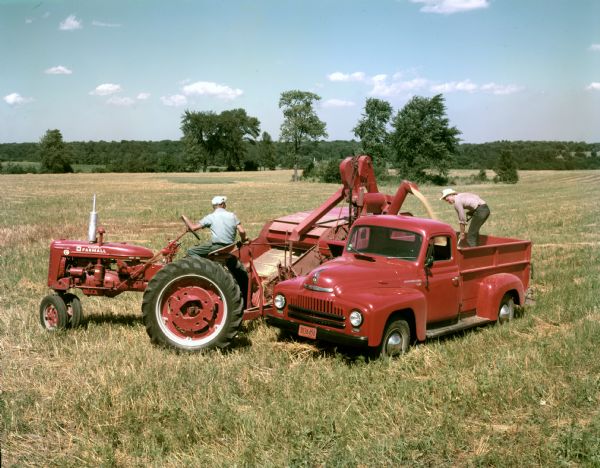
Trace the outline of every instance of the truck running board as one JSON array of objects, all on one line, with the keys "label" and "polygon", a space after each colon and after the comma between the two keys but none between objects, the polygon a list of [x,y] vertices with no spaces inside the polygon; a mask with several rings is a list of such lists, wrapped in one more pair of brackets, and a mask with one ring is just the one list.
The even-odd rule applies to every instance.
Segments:
[{"label": "truck running board", "polygon": [[443,335],[461,330],[470,328],[492,322],[491,320],[484,318],[476,316],[469,316],[471,317],[466,317],[460,320],[455,324],[453,324],[441,327],[429,329],[426,332],[426,338],[433,338],[438,337]]}]

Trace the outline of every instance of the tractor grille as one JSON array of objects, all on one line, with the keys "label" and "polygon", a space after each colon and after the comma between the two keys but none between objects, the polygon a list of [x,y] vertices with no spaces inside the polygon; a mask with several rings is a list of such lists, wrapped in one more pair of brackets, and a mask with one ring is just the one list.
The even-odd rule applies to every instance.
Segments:
[{"label": "tractor grille", "polygon": [[341,329],[345,328],[345,320],[342,308],[334,305],[332,300],[326,300],[303,296],[299,296],[290,301],[288,305],[288,317],[295,318],[307,322],[330,327]]}]

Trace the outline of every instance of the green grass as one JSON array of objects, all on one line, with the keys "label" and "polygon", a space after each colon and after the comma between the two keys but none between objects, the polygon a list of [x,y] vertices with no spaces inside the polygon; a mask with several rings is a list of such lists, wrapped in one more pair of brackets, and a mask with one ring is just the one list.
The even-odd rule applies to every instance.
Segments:
[{"label": "green grass", "polygon": [[[85,325],[78,329],[49,335],[38,324],[38,305],[45,293],[49,242],[57,238],[85,238],[92,194],[97,193],[99,217],[110,241],[128,241],[158,249],[184,229],[179,214],[197,219],[210,211],[211,196],[223,193],[252,236],[256,236],[267,219],[316,207],[337,189],[337,185],[290,183],[291,171],[203,175],[196,179],[187,174],[93,174],[1,176],[0,201],[0,344],[2,353],[0,410],[3,466],[555,466],[600,466],[600,298],[600,209],[596,200],[600,171],[522,172],[517,186],[487,184],[459,187],[481,194],[493,211],[482,232],[533,240],[535,305],[526,308],[523,316],[504,327],[487,327],[420,344],[400,359],[369,362],[354,352],[306,342],[285,341],[261,321],[246,323],[232,350],[226,353],[180,354],[152,346],[140,319],[141,294],[128,293],[113,299],[83,297]],[[454,210],[437,200],[439,188],[422,188],[440,219],[456,224]],[[416,214],[425,214],[413,196],[404,205]],[[393,185],[382,188],[393,194]]]}]

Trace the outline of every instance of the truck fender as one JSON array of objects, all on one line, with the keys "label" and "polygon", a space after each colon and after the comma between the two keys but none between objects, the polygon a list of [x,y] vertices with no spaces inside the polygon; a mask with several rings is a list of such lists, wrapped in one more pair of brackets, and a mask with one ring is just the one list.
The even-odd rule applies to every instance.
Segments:
[{"label": "truck fender", "polygon": [[501,301],[505,294],[510,291],[514,291],[518,294],[514,298],[516,304],[523,304],[524,296],[524,288],[520,279],[515,275],[508,273],[497,273],[486,278],[481,282],[478,293],[476,312],[477,316],[496,321],[498,317],[498,309]]},{"label": "truck fender", "polygon": [[389,322],[398,319],[403,318],[407,320],[411,326],[411,333],[420,341],[425,340],[426,334],[427,305],[425,296],[420,291],[412,289],[408,290],[404,289],[388,289],[385,295],[378,294],[378,299],[381,305],[375,305],[372,311],[377,311],[373,316],[369,329],[369,337],[368,342],[369,346],[379,346],[381,342],[386,327]]}]

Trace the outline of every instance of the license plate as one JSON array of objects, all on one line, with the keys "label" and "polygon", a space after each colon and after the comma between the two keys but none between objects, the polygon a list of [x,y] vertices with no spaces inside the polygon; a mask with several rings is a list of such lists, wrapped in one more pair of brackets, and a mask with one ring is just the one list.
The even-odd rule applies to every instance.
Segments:
[{"label": "license plate", "polygon": [[298,334],[300,336],[312,339],[316,339],[317,335],[317,329],[312,327],[310,327],[303,325],[299,325]]}]

